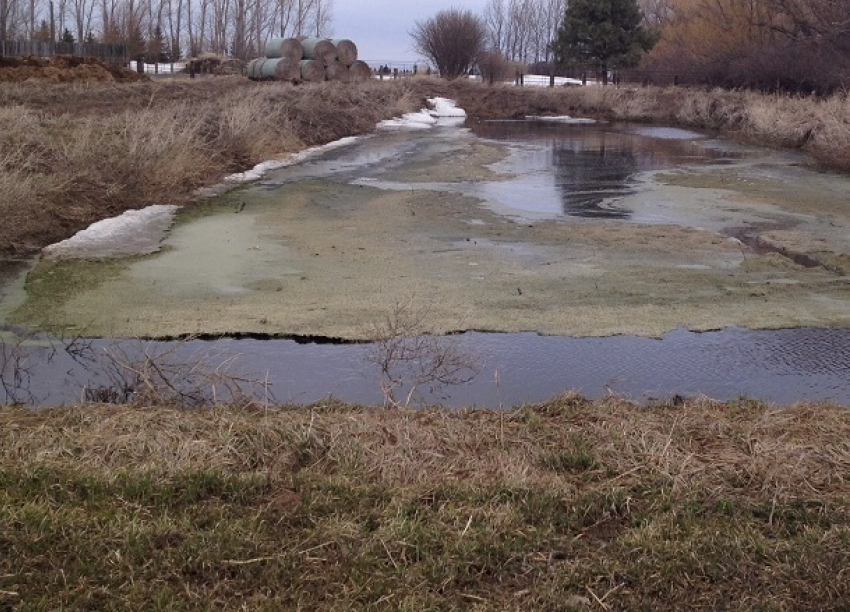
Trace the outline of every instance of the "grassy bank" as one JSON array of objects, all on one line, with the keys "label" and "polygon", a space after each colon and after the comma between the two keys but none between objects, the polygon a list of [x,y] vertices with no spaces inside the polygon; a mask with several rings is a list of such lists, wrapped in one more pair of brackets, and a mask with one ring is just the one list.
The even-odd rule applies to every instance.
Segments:
[{"label": "grassy bank", "polygon": [[446,93],[455,97],[471,115],[486,118],[553,114],[586,115],[614,120],[650,122],[706,130],[750,143],[803,150],[824,166],[843,171],[850,171],[850,95],[842,94],[826,98],[760,94],[755,92],[677,88],[594,87],[544,88],[490,88],[454,83],[446,87]]},{"label": "grassy bank", "polygon": [[750,142],[802,149],[826,166],[850,171],[850,97],[843,95],[822,99],[674,88],[538,88],[488,87],[475,84],[419,79],[402,82],[374,82],[352,85],[320,84],[298,87],[280,83],[253,83],[238,77],[224,77],[212,80],[151,82],[124,84],[3,84],[0,88],[0,217],[0,253],[27,253],[68,236],[97,220],[149,204],[187,203],[196,187],[213,184],[229,173],[244,170],[265,159],[346,136],[370,132],[377,121],[420,108],[428,95],[446,95],[457,99],[473,118],[518,118],[530,114],[566,114],[675,124],[719,132]]},{"label": "grassy bank", "polygon": [[702,401],[644,409],[613,399],[594,404],[566,395],[544,404],[508,412],[379,411],[330,404],[307,409],[178,411],[165,408],[99,407],[38,412],[0,408],[0,608],[20,610],[69,609],[541,610],[730,609],[742,610],[845,609],[850,597],[850,484],[850,412],[826,406],[776,408],[745,402],[720,405]]}]

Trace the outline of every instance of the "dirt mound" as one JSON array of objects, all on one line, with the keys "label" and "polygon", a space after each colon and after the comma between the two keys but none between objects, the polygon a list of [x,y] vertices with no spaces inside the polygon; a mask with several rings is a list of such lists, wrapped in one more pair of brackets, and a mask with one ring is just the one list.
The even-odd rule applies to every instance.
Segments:
[{"label": "dirt mound", "polygon": [[123,66],[111,65],[95,58],[87,58],[68,56],[58,56],[47,59],[30,56],[21,58],[0,57],[0,82],[19,82],[34,80],[56,83],[63,82],[90,82],[94,81],[107,82],[115,81],[124,82],[147,80],[146,76],[137,73]]}]

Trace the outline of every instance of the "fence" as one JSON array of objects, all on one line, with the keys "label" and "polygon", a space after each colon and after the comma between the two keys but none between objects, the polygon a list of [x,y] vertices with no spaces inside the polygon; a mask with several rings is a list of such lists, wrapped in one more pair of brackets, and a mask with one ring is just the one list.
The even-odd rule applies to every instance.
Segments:
[{"label": "fence", "polygon": [[29,41],[10,41],[0,40],[0,57],[18,57],[33,56],[46,58],[58,55],[70,55],[78,57],[94,57],[109,63],[116,63],[125,64],[127,60],[127,45],[119,44],[85,43],[64,43]]}]

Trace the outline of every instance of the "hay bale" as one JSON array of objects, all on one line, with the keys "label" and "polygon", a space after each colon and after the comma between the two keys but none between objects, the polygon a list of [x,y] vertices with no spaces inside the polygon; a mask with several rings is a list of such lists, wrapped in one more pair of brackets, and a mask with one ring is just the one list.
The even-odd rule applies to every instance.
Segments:
[{"label": "hay bale", "polygon": [[269,58],[261,64],[260,78],[284,81],[292,81],[290,80],[301,78],[300,60],[293,60],[285,58]]},{"label": "hay bale", "polygon": [[307,38],[301,42],[304,53],[304,59],[321,61],[324,66],[328,66],[329,64],[337,59],[337,48],[330,39]]},{"label": "hay bale", "polygon": [[358,58],[358,51],[355,43],[347,39],[333,39],[332,42],[335,46],[337,50],[337,58],[340,63],[349,68]]},{"label": "hay bale", "polygon": [[328,81],[345,82],[350,79],[349,68],[339,61],[334,61],[326,67],[326,77]]},{"label": "hay bale", "polygon": [[367,63],[361,60],[358,60],[353,63],[349,69],[349,77],[351,81],[368,81],[372,76],[372,72]]},{"label": "hay bale", "polygon": [[326,74],[325,67],[322,61],[311,59],[306,59],[299,62],[300,70],[300,76],[304,81],[313,82],[324,81]]},{"label": "hay bale", "polygon": [[256,80],[260,77],[257,76],[256,65],[266,58],[257,58],[248,62],[246,69],[246,76],[252,80]]},{"label": "hay bale", "polygon": [[265,50],[266,57],[274,59],[277,58],[282,58],[290,60],[292,62],[297,62],[303,59],[303,49],[300,41],[295,38],[274,38],[267,42]]},{"label": "hay bale", "polygon": [[269,59],[265,57],[261,57],[250,61],[247,66],[246,73],[249,79],[254,80],[261,80],[263,77],[262,67]]}]

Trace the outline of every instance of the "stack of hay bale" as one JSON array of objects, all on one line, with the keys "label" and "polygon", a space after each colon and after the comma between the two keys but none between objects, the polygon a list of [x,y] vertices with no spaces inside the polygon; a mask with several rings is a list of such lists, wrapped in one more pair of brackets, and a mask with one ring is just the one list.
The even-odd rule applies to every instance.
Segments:
[{"label": "stack of hay bale", "polygon": [[298,38],[274,38],[267,43],[265,56],[252,60],[247,67],[247,75],[251,80],[325,81],[355,81],[366,80],[371,77],[371,70],[365,62],[357,59],[357,47],[352,41],[345,39],[325,39],[300,37]]}]

